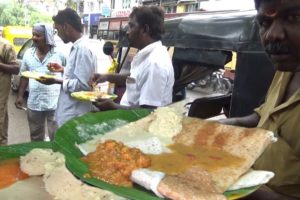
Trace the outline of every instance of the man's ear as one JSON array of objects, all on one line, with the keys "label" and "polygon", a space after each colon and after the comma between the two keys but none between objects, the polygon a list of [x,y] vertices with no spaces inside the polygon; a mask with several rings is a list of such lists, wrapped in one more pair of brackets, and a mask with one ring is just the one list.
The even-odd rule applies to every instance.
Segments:
[{"label": "man's ear", "polygon": [[63,29],[65,32],[67,28],[68,29],[69,24],[65,23],[63,25]]},{"label": "man's ear", "polygon": [[145,24],[144,27],[143,31],[146,33],[150,34],[150,28],[148,24]]}]

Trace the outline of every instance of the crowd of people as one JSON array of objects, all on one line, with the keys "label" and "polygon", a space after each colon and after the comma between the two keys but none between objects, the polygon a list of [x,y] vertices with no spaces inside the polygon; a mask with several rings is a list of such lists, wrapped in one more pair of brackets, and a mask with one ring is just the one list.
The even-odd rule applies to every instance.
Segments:
[{"label": "crowd of people", "polygon": [[[174,82],[174,74],[171,59],[166,48],[162,44],[160,40],[164,30],[164,11],[159,7],[153,6],[151,7],[139,7],[134,9],[129,18],[129,28],[127,34],[131,46],[140,50],[133,60],[131,68],[130,74],[117,74],[113,73],[103,74],[96,74],[97,66],[97,58],[94,52],[88,46],[88,38],[83,36],[83,31],[80,17],[76,11],[70,8],[59,11],[57,15],[52,18],[58,35],[64,43],[72,42],[73,43],[70,53],[67,57],[63,54],[55,49],[54,31],[52,26],[47,25],[49,24],[38,23],[33,26],[32,33],[33,46],[26,51],[21,62],[20,68],[16,60],[16,54],[12,46],[7,43],[1,49],[5,50],[3,64],[3,70],[0,68],[6,76],[7,84],[1,87],[7,86],[3,90],[3,104],[1,104],[1,111],[3,110],[0,123],[1,127],[1,144],[7,144],[7,104],[10,82],[10,73],[18,74],[19,72],[32,71],[56,76],[52,78],[41,78],[37,80],[21,77],[17,97],[14,103],[18,109],[24,109],[24,95],[28,88],[29,95],[27,101],[27,116],[30,132],[30,137],[32,141],[41,141],[45,139],[45,128],[46,126],[50,140],[54,140],[54,135],[57,129],[67,121],[90,111],[97,106],[100,111],[118,109],[127,109],[141,107],[154,108],[172,103],[172,89]],[[84,91],[89,91],[93,89],[93,84],[107,81],[120,85],[126,85],[126,90],[119,104],[107,99],[100,100],[93,106],[91,102],[86,102],[77,100],[71,97],[71,92]]]},{"label": "crowd of people", "polygon": [[[31,137],[32,141],[43,140],[46,123],[52,140],[56,129],[61,126],[68,120],[92,110],[92,103],[78,101],[69,96],[72,92],[92,89],[92,82],[100,83],[106,81],[121,85],[126,85],[126,90],[119,104],[109,100],[100,100],[94,104],[99,110],[126,109],[143,107],[152,109],[172,103],[172,89],[174,82],[174,73],[171,59],[166,49],[161,42],[161,36],[164,31],[164,14],[162,8],[155,6],[141,6],[133,9],[129,17],[129,27],[127,34],[130,46],[139,49],[131,64],[130,74],[99,74],[95,73],[97,62],[96,57],[89,49],[83,36],[80,17],[73,9],[66,8],[53,17],[54,26],[63,42],[72,42],[73,44],[70,54],[67,58],[54,51],[53,34],[51,28],[43,24],[36,24],[33,28],[33,38],[34,46],[27,51],[21,65],[20,71],[33,70],[44,72],[48,70],[55,74],[56,78],[42,79],[39,82],[22,78],[18,96],[16,100],[16,105],[19,109],[23,103],[22,97],[27,86],[29,84],[28,112],[27,111]],[[249,127],[258,127],[273,131],[278,139],[277,143],[271,144],[253,166],[253,169],[274,171],[275,177],[269,183],[244,199],[267,200],[300,199],[300,129],[298,119],[300,119],[300,34],[300,0],[254,0],[257,11],[257,22],[262,43],[276,70],[275,76],[267,94],[265,102],[250,115],[244,117],[223,119],[220,123]],[[20,72],[13,47],[0,39],[0,89],[1,93],[0,102],[0,144],[6,144],[7,132],[7,100],[10,87],[10,75]]]}]

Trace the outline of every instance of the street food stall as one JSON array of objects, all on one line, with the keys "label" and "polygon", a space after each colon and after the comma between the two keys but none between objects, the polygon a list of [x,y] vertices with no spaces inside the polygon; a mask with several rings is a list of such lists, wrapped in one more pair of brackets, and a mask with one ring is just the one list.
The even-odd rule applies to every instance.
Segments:
[{"label": "street food stall", "polygon": [[[49,142],[34,142],[0,147],[0,198],[7,199],[77,199],[131,199],[135,200],[180,199],[233,200],[249,195],[272,178],[275,173],[268,171],[255,171],[250,168],[255,161],[271,143],[277,141],[273,133],[264,129],[236,127],[184,115],[177,103],[172,105],[152,110],[145,109],[121,110],[88,113],[67,122],[57,130],[54,140]],[[229,116],[239,116],[247,114],[260,103],[260,98],[264,96],[273,72],[260,44],[254,19],[255,12],[218,12],[187,16],[166,21],[166,33],[162,42],[173,49],[172,57],[174,62],[189,62],[200,68],[221,68],[228,62],[232,51],[237,52],[236,72],[233,92],[226,95],[230,105]],[[120,72],[130,51],[121,32],[119,46],[119,72]],[[87,98],[78,98],[83,101],[91,101]],[[128,48],[124,53],[123,47]],[[219,99],[225,99],[222,95]]]}]

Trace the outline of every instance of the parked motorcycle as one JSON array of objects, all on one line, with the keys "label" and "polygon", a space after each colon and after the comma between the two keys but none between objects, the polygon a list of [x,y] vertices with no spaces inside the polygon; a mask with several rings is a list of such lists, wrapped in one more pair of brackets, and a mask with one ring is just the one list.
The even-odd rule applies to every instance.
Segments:
[{"label": "parked motorcycle", "polygon": [[233,84],[229,79],[224,77],[224,71],[223,69],[219,69],[215,71],[201,79],[198,80],[190,83],[190,84],[187,85],[187,89],[192,90],[193,90],[196,88],[200,88],[205,90],[208,92],[212,93],[229,94],[231,91],[232,93]]}]

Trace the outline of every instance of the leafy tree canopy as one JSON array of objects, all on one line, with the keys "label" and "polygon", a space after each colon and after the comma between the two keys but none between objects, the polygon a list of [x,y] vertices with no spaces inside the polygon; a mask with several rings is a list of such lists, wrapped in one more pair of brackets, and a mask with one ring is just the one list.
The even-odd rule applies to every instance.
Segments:
[{"label": "leafy tree canopy", "polygon": [[29,5],[27,6],[22,6],[22,4],[1,4],[0,2],[0,26],[15,25],[19,25],[23,26],[26,25],[31,26],[36,23],[39,22],[48,23],[52,23],[52,21],[51,16],[42,13],[38,11]]}]

